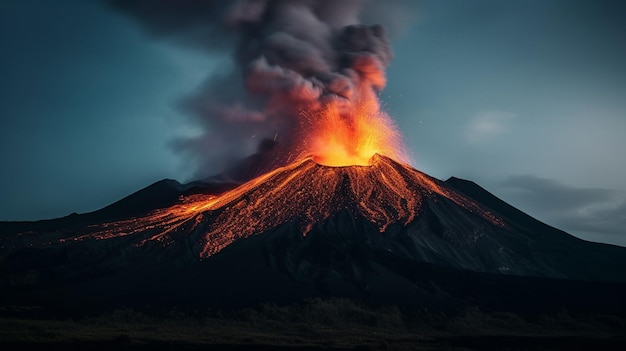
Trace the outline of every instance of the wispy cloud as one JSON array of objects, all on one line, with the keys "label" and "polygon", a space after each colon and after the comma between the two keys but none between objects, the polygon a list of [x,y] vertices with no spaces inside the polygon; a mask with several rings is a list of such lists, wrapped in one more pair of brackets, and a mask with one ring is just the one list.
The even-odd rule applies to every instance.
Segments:
[{"label": "wispy cloud", "polygon": [[494,140],[499,137],[508,132],[510,122],[515,119],[517,115],[511,112],[493,110],[495,111],[484,111],[475,115],[470,121],[466,134],[466,138],[470,143],[477,144],[487,143]]}]

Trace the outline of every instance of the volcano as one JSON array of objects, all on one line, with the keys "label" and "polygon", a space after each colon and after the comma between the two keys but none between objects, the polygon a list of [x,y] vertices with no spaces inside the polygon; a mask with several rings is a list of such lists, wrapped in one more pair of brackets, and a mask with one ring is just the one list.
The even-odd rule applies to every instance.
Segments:
[{"label": "volcano", "polygon": [[97,212],[46,221],[0,223],[2,302],[9,304],[23,304],[77,306],[112,303],[135,304],[160,303],[214,305],[240,304],[263,301],[286,301],[312,296],[344,296],[429,306],[433,304],[457,304],[463,301],[502,303],[546,296],[559,301],[586,291],[582,300],[616,301],[626,289],[626,248],[584,241],[544,224],[519,211],[472,182],[455,178],[441,181],[386,156],[374,155],[367,165],[335,167],[318,164],[314,158],[306,158],[274,170],[227,191],[233,184],[198,182],[182,185],[174,181],[161,181]]}]

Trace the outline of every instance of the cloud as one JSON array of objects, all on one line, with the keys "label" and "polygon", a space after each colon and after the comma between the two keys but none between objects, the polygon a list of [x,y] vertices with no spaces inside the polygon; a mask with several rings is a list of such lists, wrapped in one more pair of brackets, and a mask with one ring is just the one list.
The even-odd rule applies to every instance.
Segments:
[{"label": "cloud", "polygon": [[494,140],[498,137],[509,131],[509,123],[516,118],[516,114],[511,112],[493,110],[495,111],[486,111],[479,113],[472,118],[466,133],[466,137],[469,142],[473,144],[481,144],[490,142]]},{"label": "cloud", "polygon": [[504,191],[510,195],[512,202],[522,210],[549,224],[573,234],[584,233],[587,239],[594,240],[594,236],[606,238],[608,234],[614,236],[621,236],[615,240],[626,243],[626,191],[603,188],[582,188],[569,186],[557,180],[542,178],[530,175],[520,175],[507,178],[501,185]]}]

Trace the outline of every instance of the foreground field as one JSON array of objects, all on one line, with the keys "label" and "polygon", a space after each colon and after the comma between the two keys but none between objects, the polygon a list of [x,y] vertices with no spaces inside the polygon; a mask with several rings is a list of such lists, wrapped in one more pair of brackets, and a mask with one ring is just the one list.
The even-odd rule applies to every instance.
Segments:
[{"label": "foreground field", "polygon": [[325,300],[316,299],[286,306],[267,304],[252,308],[227,311],[183,311],[174,309],[167,311],[120,309],[96,315],[50,316],[40,312],[16,307],[4,308],[0,322],[0,347],[4,350],[20,347],[72,350],[76,349],[105,350],[186,350],[209,349],[244,350],[303,349],[316,350],[371,350],[380,349],[403,350],[578,350],[590,349],[626,350],[626,320],[623,316],[604,314],[574,314],[562,309],[541,314],[523,316],[519,314],[481,310],[474,307],[447,313],[424,310],[403,310],[395,306],[369,306],[343,299]]}]

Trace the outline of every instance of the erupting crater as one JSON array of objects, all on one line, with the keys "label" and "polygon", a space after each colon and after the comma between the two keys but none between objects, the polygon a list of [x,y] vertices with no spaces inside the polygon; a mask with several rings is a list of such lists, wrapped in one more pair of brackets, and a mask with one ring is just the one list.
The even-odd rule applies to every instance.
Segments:
[{"label": "erupting crater", "polygon": [[366,167],[371,166],[373,161],[374,155],[370,157],[359,155],[350,154],[343,150],[339,149],[330,155],[326,154],[320,155],[315,155],[311,156],[312,160],[319,165],[329,167],[344,167],[357,166]]},{"label": "erupting crater", "polygon": [[408,162],[401,135],[392,120],[385,112],[380,110],[376,97],[371,92],[350,103],[341,103],[336,101],[326,104],[316,116],[306,116],[305,124],[301,130],[305,131],[301,137],[301,143],[295,148],[301,148],[299,159],[310,157],[318,164],[332,167],[353,166],[370,166],[375,155],[380,154],[402,162]]}]

